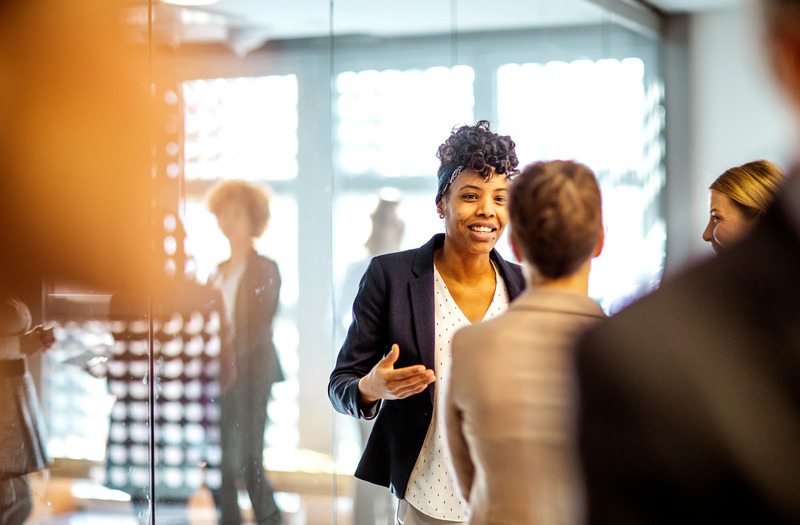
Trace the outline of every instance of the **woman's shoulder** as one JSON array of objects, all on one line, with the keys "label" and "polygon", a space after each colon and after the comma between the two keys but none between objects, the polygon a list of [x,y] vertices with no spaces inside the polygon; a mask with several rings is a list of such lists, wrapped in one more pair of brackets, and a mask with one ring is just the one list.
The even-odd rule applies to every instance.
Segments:
[{"label": "woman's shoulder", "polygon": [[429,267],[431,274],[433,269],[433,250],[428,244],[419,247],[380,255],[373,257],[370,263],[369,267],[378,267],[387,272],[404,274],[409,273],[415,274],[426,270],[424,269]]},{"label": "woman's shoulder", "polygon": [[257,252],[253,252],[250,258],[249,263],[254,264],[265,266],[273,266],[277,267],[277,263],[272,259],[262,254]]},{"label": "woman's shoulder", "polygon": [[407,260],[413,260],[420,248],[411,249],[377,255],[372,258],[372,261],[376,261],[386,265],[390,265],[400,263]]},{"label": "woman's shoulder", "polygon": [[373,261],[378,261],[389,265],[398,264],[408,266],[414,263],[418,258],[429,259],[432,266],[433,261],[433,255],[435,248],[441,244],[439,237],[443,238],[443,235],[437,234],[423,245],[419,247],[380,255],[373,257]]},{"label": "woman's shoulder", "polygon": [[253,252],[248,262],[248,267],[246,271],[249,273],[252,272],[260,274],[267,274],[272,275],[279,274],[279,268],[276,262],[272,259],[259,253]]}]

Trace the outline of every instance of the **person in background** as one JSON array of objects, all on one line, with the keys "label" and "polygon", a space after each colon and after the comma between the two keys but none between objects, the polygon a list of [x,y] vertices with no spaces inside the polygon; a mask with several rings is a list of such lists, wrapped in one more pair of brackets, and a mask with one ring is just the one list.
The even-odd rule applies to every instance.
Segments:
[{"label": "person in background", "polygon": [[774,200],[779,187],[785,176],[782,170],[771,162],[764,160],[758,160],[728,169],[710,185],[709,221],[702,235],[703,240],[710,243],[715,253],[719,253],[734,242],[744,236],[767,210]]},{"label": "person in background", "polygon": [[[661,285],[660,289],[590,330],[578,345],[577,360],[580,394],[580,445],[588,498],[588,524],[595,525],[718,523],[800,524],[800,362],[800,276],[797,270],[800,259],[800,174],[793,168],[783,182],[774,202],[745,236],[712,259],[691,266]],[[768,58],[800,121],[800,0],[762,0]]]},{"label": "person in background", "polygon": [[270,196],[262,187],[240,180],[226,180],[213,187],[207,196],[208,209],[216,216],[220,229],[229,242],[231,254],[229,259],[221,263],[210,282],[222,291],[226,313],[231,323],[236,367],[236,379],[232,387],[220,397],[220,423],[222,454],[221,473],[222,477],[221,488],[214,493],[220,510],[220,524],[237,525],[242,522],[238,498],[237,481],[242,480],[246,486],[257,522],[270,525],[283,522],[274,497],[274,490],[267,477],[263,463],[264,438],[267,419],[267,407],[273,383],[282,381],[284,377],[272,338],[272,323],[277,310],[281,281],[277,263],[255,252],[255,242],[266,230],[270,216]]},{"label": "person in background", "polygon": [[[400,193],[395,188],[383,188],[378,194],[378,203],[370,215],[371,230],[365,245],[367,257],[351,262],[347,267],[337,301],[337,345],[341,345],[348,326],[352,320],[351,310],[353,301],[357,293],[360,280],[373,257],[387,253],[399,251],[406,224],[397,211],[400,204]],[[353,524],[361,525],[392,524],[394,517],[394,503],[392,495],[380,486],[355,478]],[[374,421],[370,419],[356,419],[361,441],[362,451],[371,431]]]},{"label": "person in background", "polygon": [[405,228],[405,222],[399,214],[400,196],[399,191],[393,188],[383,188],[378,194],[378,202],[369,217],[371,226],[369,237],[365,240],[366,257],[348,263],[337,298],[337,339],[340,345],[343,341],[352,318],[351,311],[353,301],[357,293],[360,281],[373,257],[384,254],[399,251]]},{"label": "person in background", "polygon": [[0,522],[4,525],[18,525],[24,523],[32,511],[33,503],[27,474],[45,469],[49,462],[45,449],[44,425],[42,421],[32,376],[28,370],[26,357],[48,350],[55,341],[53,331],[39,326],[30,331],[31,317],[29,309],[24,303],[6,293],[1,293],[0,304],[0,398],[4,404],[0,414]]},{"label": "person in background", "polygon": [[580,522],[582,506],[574,421],[576,396],[572,363],[574,342],[583,331],[605,316],[599,305],[587,296],[592,259],[600,254],[604,239],[600,189],[593,173],[588,167],[569,160],[533,163],[514,179],[510,189],[509,207],[512,248],[525,269],[527,290],[510,304],[508,311],[496,318],[458,330],[453,339],[451,369],[444,396],[446,436],[459,491],[470,504],[469,524],[522,523],[552,524]]},{"label": "person in background", "polygon": [[440,162],[436,206],[445,226],[445,234],[437,234],[421,248],[374,257],[363,277],[353,305],[353,320],[330,377],[328,392],[334,408],[342,414],[376,420],[355,475],[363,480],[388,487],[398,499],[396,523],[459,523],[465,521],[468,509],[457,493],[444,448],[443,425],[439,412],[440,383],[448,370],[451,337],[457,328],[489,319],[505,311],[509,302],[519,295],[525,283],[520,267],[503,260],[494,248],[507,223],[508,179],[515,175],[518,161],[513,140],[490,131],[489,121],[480,121],[475,125],[456,128],[438,150]]}]

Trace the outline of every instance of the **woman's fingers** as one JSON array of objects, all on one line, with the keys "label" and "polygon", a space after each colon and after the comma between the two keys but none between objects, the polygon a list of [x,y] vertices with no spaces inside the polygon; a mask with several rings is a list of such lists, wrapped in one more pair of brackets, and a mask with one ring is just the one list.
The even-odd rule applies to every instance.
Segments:
[{"label": "woman's fingers", "polygon": [[[400,377],[396,377],[387,382],[387,387],[397,398],[401,399],[425,390],[429,384],[435,381],[434,371],[425,369],[421,366],[421,370],[411,374],[403,373]],[[401,369],[395,372],[399,372],[405,369]]]}]

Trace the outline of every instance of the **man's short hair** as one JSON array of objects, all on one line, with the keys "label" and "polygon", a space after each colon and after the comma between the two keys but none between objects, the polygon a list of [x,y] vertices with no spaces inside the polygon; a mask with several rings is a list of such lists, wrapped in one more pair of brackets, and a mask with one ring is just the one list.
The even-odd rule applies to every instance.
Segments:
[{"label": "man's short hair", "polygon": [[587,166],[573,161],[550,161],[531,164],[511,183],[509,210],[512,237],[521,256],[545,279],[555,279],[572,275],[591,257],[603,228],[600,189],[594,174]]}]

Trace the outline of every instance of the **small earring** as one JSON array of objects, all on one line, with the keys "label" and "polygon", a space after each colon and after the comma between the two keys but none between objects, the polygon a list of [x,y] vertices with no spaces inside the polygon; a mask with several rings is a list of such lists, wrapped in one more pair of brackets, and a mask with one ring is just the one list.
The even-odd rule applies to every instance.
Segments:
[{"label": "small earring", "polygon": [[444,215],[443,213],[439,213],[439,215],[440,219],[444,219]]}]

